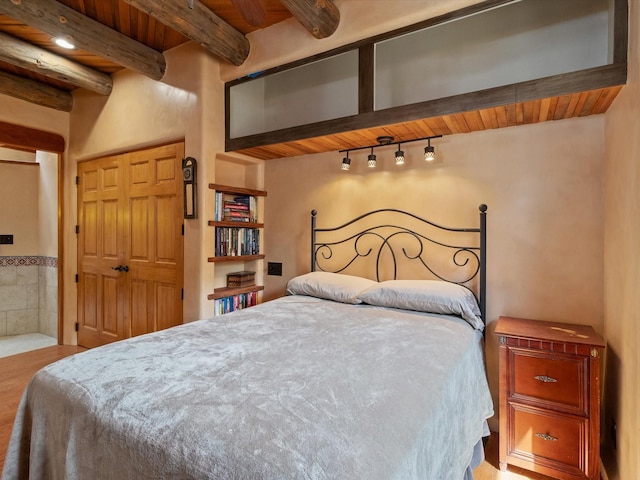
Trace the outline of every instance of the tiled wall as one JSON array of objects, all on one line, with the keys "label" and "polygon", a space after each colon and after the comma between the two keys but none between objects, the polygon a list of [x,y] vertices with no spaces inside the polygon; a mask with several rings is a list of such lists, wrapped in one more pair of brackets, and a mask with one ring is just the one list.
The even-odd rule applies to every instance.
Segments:
[{"label": "tiled wall", "polygon": [[33,256],[17,256],[15,257],[0,257],[0,336],[15,335],[29,333],[41,333],[57,338],[58,319],[57,314],[57,258]]}]

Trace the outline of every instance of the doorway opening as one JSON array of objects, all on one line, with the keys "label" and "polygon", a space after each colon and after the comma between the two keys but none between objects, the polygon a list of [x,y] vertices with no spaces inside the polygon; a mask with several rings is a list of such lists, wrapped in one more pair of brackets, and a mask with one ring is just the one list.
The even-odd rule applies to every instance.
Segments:
[{"label": "doorway opening", "polygon": [[65,141],[57,135],[0,122],[0,202],[7,206],[0,213],[0,357],[11,355],[62,343],[62,235],[62,153]]}]

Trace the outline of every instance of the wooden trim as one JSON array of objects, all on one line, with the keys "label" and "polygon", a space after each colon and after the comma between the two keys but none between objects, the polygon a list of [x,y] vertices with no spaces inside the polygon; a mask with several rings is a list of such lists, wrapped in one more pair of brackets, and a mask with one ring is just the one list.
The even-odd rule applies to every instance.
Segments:
[{"label": "wooden trim", "polygon": [[396,107],[335,119],[226,140],[226,151],[239,150],[266,145],[288,142],[348,131],[370,128],[428,118],[521,103],[532,100],[626,84],[627,79],[627,64],[608,65],[499,87]]},{"label": "wooden trim", "polygon": [[36,150],[46,151],[56,153],[63,153],[65,149],[65,141],[63,137],[57,134],[4,122],[0,122],[0,145],[8,147],[30,147]]},{"label": "wooden trim", "polygon": [[361,114],[374,111],[374,70],[375,64],[374,55],[375,51],[373,43],[359,47],[358,83],[358,97],[359,102],[358,113]]},{"label": "wooden trim", "polygon": [[57,273],[58,283],[58,299],[57,303],[58,307],[58,345],[64,345],[64,333],[65,329],[64,320],[64,277],[65,255],[64,242],[65,238],[64,233],[64,174],[65,170],[64,165],[64,154],[60,153],[58,156],[58,167],[57,171],[58,175],[57,193],[58,209],[58,269]]},{"label": "wooden trim", "polygon": [[628,60],[628,43],[629,17],[628,13],[629,9],[628,0],[615,0],[614,9],[614,25],[613,48],[613,63],[622,63],[627,64]]},{"label": "wooden trim", "polygon": [[25,166],[31,166],[40,167],[40,164],[36,162],[20,161],[4,160],[0,160],[0,164],[11,164]]}]

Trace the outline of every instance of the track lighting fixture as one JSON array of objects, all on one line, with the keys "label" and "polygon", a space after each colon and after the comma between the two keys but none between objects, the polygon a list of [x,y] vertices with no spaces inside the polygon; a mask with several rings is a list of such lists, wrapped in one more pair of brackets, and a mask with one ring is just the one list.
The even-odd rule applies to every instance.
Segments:
[{"label": "track lighting fixture", "polygon": [[[346,156],[342,159],[341,170],[350,170],[351,160],[349,157],[349,153],[355,150],[370,149],[370,153],[367,158],[367,166],[374,169],[377,165],[377,157],[374,153],[374,148],[382,147],[394,143],[394,137],[390,136],[379,136],[377,139],[378,144],[352,148],[350,149],[340,150],[341,153],[346,152]],[[397,150],[395,153],[395,165],[404,165],[405,161],[404,151],[401,150],[401,144],[418,141],[427,140],[428,144],[424,149],[424,159],[427,161],[433,161],[435,158],[435,148],[430,144],[430,140],[434,138],[439,138],[443,135],[434,135],[432,136],[419,138],[397,142]]]},{"label": "track lighting fixture", "polygon": [[398,149],[395,154],[395,164],[398,165],[402,165],[405,163],[404,152],[400,149],[401,147],[399,143],[398,145]]},{"label": "track lighting fixture", "polygon": [[373,152],[373,147],[371,147],[371,153],[368,157],[368,161],[367,164],[369,168],[375,168],[377,164],[376,156]]},{"label": "track lighting fixture", "polygon": [[434,160],[435,158],[435,149],[430,143],[430,138],[428,138],[428,145],[425,147],[424,152],[424,160],[430,162]]},{"label": "track lighting fixture", "polygon": [[343,158],[343,159],[341,167],[342,170],[348,171],[350,168],[351,159],[349,157],[349,152],[348,150],[345,158]]}]

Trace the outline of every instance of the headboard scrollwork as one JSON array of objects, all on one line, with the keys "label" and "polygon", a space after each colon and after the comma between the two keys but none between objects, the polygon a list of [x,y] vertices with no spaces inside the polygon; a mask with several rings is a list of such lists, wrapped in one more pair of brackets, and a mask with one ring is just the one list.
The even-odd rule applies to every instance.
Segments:
[{"label": "headboard scrollwork", "polygon": [[[329,228],[318,228],[316,224],[317,210],[311,211],[311,271],[319,270],[346,273],[355,268],[359,262],[367,258],[373,267],[375,279],[381,282],[383,264],[392,279],[397,279],[400,263],[412,262],[422,266],[424,276],[462,285],[471,289],[468,284],[477,284],[477,296],[483,320],[486,322],[486,204],[479,205],[480,227],[462,228],[446,227],[405,211],[394,209],[381,209],[368,212],[341,225]],[[449,258],[448,266],[439,263],[433,255],[435,249],[449,253],[440,254]]]}]

